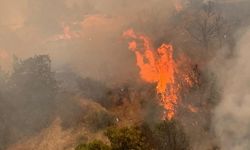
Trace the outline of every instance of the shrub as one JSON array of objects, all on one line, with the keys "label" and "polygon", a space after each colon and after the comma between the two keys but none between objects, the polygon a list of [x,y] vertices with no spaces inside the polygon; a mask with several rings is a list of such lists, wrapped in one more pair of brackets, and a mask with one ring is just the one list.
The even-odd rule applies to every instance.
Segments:
[{"label": "shrub", "polygon": [[150,149],[150,145],[148,144],[146,136],[143,134],[139,127],[127,127],[119,129],[112,127],[114,128],[109,128],[105,134],[107,136],[111,143],[112,150],[148,150]]},{"label": "shrub", "polygon": [[162,121],[164,122],[157,124],[153,132],[153,136],[155,141],[156,149],[161,150],[190,150],[189,142],[183,130],[183,129],[179,123],[175,121]]},{"label": "shrub", "polygon": [[110,146],[107,145],[100,141],[95,140],[95,141],[92,142],[87,144],[81,144],[76,147],[75,150],[111,150]]},{"label": "shrub", "polygon": [[92,112],[89,116],[87,116],[86,120],[92,130],[96,131],[111,126],[115,124],[115,117],[107,112],[103,111]]},{"label": "shrub", "polygon": [[102,142],[97,141],[91,142],[93,143],[79,145],[76,150],[107,150],[105,148],[109,148],[108,150],[190,150],[189,142],[184,132],[182,126],[178,122],[174,121],[164,121],[154,126],[152,130],[147,124],[143,124],[140,126],[134,126],[121,128],[113,127],[109,128],[105,133],[111,143],[111,147],[104,146]]}]

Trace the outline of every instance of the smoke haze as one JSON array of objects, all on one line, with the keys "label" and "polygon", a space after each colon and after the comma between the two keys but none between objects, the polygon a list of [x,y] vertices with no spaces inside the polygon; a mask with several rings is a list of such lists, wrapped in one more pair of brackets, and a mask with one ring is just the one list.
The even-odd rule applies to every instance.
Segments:
[{"label": "smoke haze", "polygon": [[[133,54],[127,51],[126,44],[121,37],[123,31],[138,23],[138,20],[144,22],[152,16],[157,14],[158,20],[167,20],[167,17],[174,8],[172,1],[148,0],[146,3],[141,0],[134,1],[130,0],[124,1],[108,0],[110,1],[98,0],[91,1],[87,0],[55,0],[35,1],[27,0],[15,1],[1,0],[0,30],[1,40],[0,55],[3,67],[8,69],[11,63],[12,54],[25,58],[38,54],[49,54],[52,58],[54,67],[59,68],[66,66],[85,77],[90,76],[99,80],[115,80],[122,77],[126,80],[126,76],[132,75],[135,70],[131,67],[134,63]],[[157,25],[159,30],[164,23],[160,22]]]},{"label": "smoke haze", "polygon": [[[12,145],[11,149],[22,149],[23,144],[28,147],[32,142],[32,149],[36,148],[35,143],[42,141],[38,149],[46,149],[47,140],[52,138],[50,149],[62,149],[69,146],[67,140],[59,140],[65,136],[70,142],[70,146],[75,146],[75,138],[81,134],[74,132],[73,125],[77,126],[89,111],[89,120],[97,116],[92,110],[102,110],[108,119],[115,120],[109,111],[113,111],[121,116],[125,116],[127,124],[133,124],[132,120],[141,121],[143,117],[150,121],[156,118],[156,122],[160,120],[159,113],[162,109],[159,105],[152,85],[147,85],[140,79],[134,53],[128,49],[127,39],[122,37],[123,32],[132,28],[139,34],[144,34],[150,37],[155,48],[164,43],[172,44],[174,49],[173,55],[174,59],[179,55],[185,54],[189,63],[183,65],[182,69],[192,75],[192,79],[197,80],[191,89],[184,89],[183,100],[187,100],[180,107],[180,115],[190,135],[194,150],[209,149],[215,145],[225,150],[250,150],[250,96],[249,92],[250,88],[250,55],[249,48],[250,30],[247,29],[250,23],[250,2],[246,0],[215,0],[218,11],[213,12],[219,14],[223,21],[215,23],[217,31],[219,36],[215,38],[214,33],[207,39],[199,39],[200,33],[198,21],[202,22],[205,15],[201,13],[206,9],[202,6],[210,0],[0,0],[0,65],[6,72],[13,73],[14,55],[24,60],[42,54],[49,55],[52,63],[51,84],[54,80],[54,71],[57,80],[63,81],[59,90],[54,93],[43,87],[43,82],[39,83],[42,87],[36,91],[33,87],[33,82],[27,77],[22,75],[30,71],[29,63],[35,63],[34,59],[28,60],[27,66],[24,65],[24,72],[12,77],[5,83],[0,75],[0,109],[0,116],[6,121],[4,125],[0,126],[0,136],[8,138],[0,140],[0,150]],[[41,123],[33,121],[40,117],[44,119],[44,123],[36,130],[36,126]],[[109,110],[111,103],[122,105],[125,100],[124,107],[119,107]],[[18,141],[18,137],[25,137],[27,132],[27,140]],[[138,110],[143,103],[146,108],[145,110]],[[208,24],[213,26],[214,20],[208,20]],[[216,75],[216,79],[210,76],[211,71]],[[53,140],[62,145],[58,147],[54,144]],[[97,135],[92,135],[86,141],[93,139]],[[144,104],[145,100],[156,100]],[[187,104],[191,108],[191,112],[187,110]],[[26,123],[30,126],[23,130]],[[46,97],[48,93],[52,94],[50,98]],[[64,130],[64,124],[70,129]],[[81,105],[90,101],[92,104]],[[35,79],[41,79],[38,74]],[[28,130],[34,126],[34,131]],[[43,55],[44,59],[50,59]],[[116,117],[117,123],[120,118]],[[36,133],[35,139],[32,134]],[[51,89],[56,85],[52,84]],[[194,36],[188,32],[193,32]],[[7,82],[11,86],[6,86]]]},{"label": "smoke haze", "polygon": [[250,65],[249,59],[250,55],[249,50],[250,43],[249,45],[250,32],[248,29],[241,38],[240,37],[236,47],[235,56],[229,60],[227,59],[220,63],[219,72],[217,69],[218,77],[220,80],[220,85],[222,89],[222,98],[220,104],[216,107],[214,120],[215,126],[215,130],[217,135],[220,139],[222,150],[246,150],[250,148],[249,142],[250,140],[250,136],[249,134],[250,130],[249,126],[250,124],[249,119],[250,115],[249,110],[250,105],[249,98],[249,88],[250,90],[249,81],[250,81],[249,72]]}]

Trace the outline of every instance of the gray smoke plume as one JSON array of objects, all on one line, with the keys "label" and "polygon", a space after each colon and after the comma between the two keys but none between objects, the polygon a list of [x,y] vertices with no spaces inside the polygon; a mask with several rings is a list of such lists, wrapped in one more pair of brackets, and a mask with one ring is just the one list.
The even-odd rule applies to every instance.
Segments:
[{"label": "gray smoke plume", "polygon": [[227,61],[222,61],[228,63],[220,64],[216,71],[220,80],[220,85],[222,88],[222,98],[220,104],[216,107],[214,120],[215,126],[215,131],[220,141],[221,146],[222,150],[250,150],[250,109],[249,111],[250,105],[250,69],[250,54],[249,49],[250,45],[249,41],[250,37],[250,29],[240,38],[240,41],[238,42],[234,58]]}]

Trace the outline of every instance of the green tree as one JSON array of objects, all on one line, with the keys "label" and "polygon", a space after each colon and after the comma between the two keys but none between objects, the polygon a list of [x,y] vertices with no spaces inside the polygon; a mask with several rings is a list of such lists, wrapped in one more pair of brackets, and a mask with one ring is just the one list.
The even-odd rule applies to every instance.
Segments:
[{"label": "green tree", "polygon": [[[186,135],[183,130],[182,126],[176,121],[164,121],[155,125],[152,130],[146,123],[139,126],[124,127],[122,128],[112,127],[108,129],[105,133],[111,143],[111,147],[108,147],[112,150],[189,150],[191,149]],[[99,141],[95,141],[88,144],[82,144],[77,147],[76,150],[91,150],[94,148],[98,150],[102,147],[103,143]]]},{"label": "green tree", "polygon": [[164,121],[161,123],[157,124],[153,132],[156,148],[158,150],[190,150],[189,142],[183,130],[183,129],[179,123],[175,121]]},{"label": "green tree", "polygon": [[11,123],[20,133],[25,135],[33,133],[47,126],[51,120],[55,105],[55,99],[57,94],[58,86],[54,73],[51,68],[51,61],[48,55],[39,55],[23,60],[21,60],[16,57],[14,59],[13,68],[13,72],[10,76],[9,85],[10,87],[8,91],[10,96],[8,97],[9,101],[14,109],[16,110],[12,112],[13,119]]},{"label": "green tree", "polygon": [[110,146],[107,145],[100,141],[96,140],[92,142],[87,144],[81,144],[76,147],[75,150],[111,150]]},{"label": "green tree", "polygon": [[119,129],[120,128],[111,127],[113,128],[108,129],[106,133],[106,135],[110,141],[111,143],[112,150],[151,150],[150,145],[147,141],[147,139],[145,135],[140,128],[141,127],[127,127]]}]

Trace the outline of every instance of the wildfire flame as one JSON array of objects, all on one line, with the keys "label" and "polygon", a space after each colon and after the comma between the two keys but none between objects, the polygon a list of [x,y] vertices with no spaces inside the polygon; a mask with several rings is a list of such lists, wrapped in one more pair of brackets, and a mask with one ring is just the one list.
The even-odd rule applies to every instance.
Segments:
[{"label": "wildfire flame", "polygon": [[[132,38],[134,40],[129,43],[129,49],[133,51],[136,55],[137,65],[140,69],[140,75],[143,80],[150,83],[157,83],[156,90],[160,98],[162,104],[166,110],[167,119],[173,119],[175,112],[175,106],[178,102],[178,94],[179,90],[178,86],[175,81],[175,74],[177,71],[176,63],[173,57],[173,49],[172,45],[168,44],[162,44],[159,48],[155,50],[152,45],[151,40],[146,36],[139,34],[137,34],[131,29],[122,34],[126,37]],[[140,44],[136,41],[142,41],[142,51],[140,48]]]},{"label": "wildfire flame", "polygon": [[159,48],[155,49],[151,41],[146,35],[140,34],[135,33],[133,29],[130,29],[123,33],[123,36],[132,39],[129,43],[129,49],[135,53],[136,57],[137,65],[140,69],[140,75],[141,79],[149,83],[156,83],[156,91],[159,96],[161,104],[166,110],[166,115],[164,115],[164,119],[168,119],[171,120],[175,115],[175,109],[178,103],[180,103],[180,97],[181,87],[183,87],[183,82],[186,87],[192,87],[196,83],[196,79],[192,78],[188,72],[184,69],[177,69],[181,66],[180,64],[188,65],[188,59],[181,55],[180,60],[176,61],[173,56],[174,50],[172,44],[162,44]]}]

